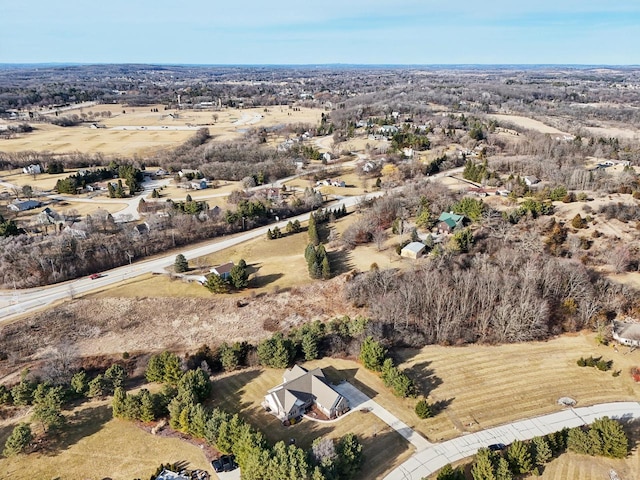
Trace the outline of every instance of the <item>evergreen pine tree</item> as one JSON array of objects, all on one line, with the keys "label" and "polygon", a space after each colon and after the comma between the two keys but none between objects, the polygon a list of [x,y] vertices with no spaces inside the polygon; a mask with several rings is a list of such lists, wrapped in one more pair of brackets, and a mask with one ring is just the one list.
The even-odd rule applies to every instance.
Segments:
[{"label": "evergreen pine tree", "polygon": [[316,221],[314,214],[312,213],[309,218],[308,229],[308,235],[309,241],[312,245],[317,246],[320,242],[317,230]]},{"label": "evergreen pine tree", "polygon": [[321,275],[324,280],[327,280],[331,278],[331,273],[329,261],[327,256],[325,255],[322,261],[321,270]]}]

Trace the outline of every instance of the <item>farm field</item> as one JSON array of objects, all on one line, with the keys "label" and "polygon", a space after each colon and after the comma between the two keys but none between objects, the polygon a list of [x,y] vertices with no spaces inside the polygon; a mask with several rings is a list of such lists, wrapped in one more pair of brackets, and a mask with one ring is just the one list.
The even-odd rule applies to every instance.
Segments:
[{"label": "farm field", "polygon": [[516,125],[522,128],[537,131],[541,133],[562,135],[566,135],[568,134],[556,128],[534,119],[518,115],[500,114],[488,114],[487,117],[500,121],[508,122]]},{"label": "farm field", "polygon": [[[320,437],[338,438],[350,432],[357,434],[363,446],[364,468],[356,478],[361,479],[381,478],[385,472],[400,464],[413,453],[413,447],[387,425],[373,415],[356,411],[345,416],[335,423],[319,423],[304,418],[300,424],[285,427],[273,416],[264,411],[260,404],[267,390],[281,383],[284,370],[276,369],[251,369],[235,373],[229,373],[214,379],[213,387],[214,395],[213,404],[229,411],[237,411],[247,420],[265,434],[270,442],[285,441],[295,438],[296,444],[305,449],[310,447],[314,439]],[[335,382],[344,377],[359,376],[363,368],[354,362],[336,359],[324,359],[305,363],[305,368],[326,368],[325,372],[330,380]]]},{"label": "farm field", "polygon": [[[308,123],[314,125],[319,123],[322,109],[301,108],[295,111],[286,107],[259,108],[210,110],[164,110],[164,105],[151,105],[144,107],[129,107],[125,105],[96,105],[82,109],[65,111],[65,115],[93,112],[110,111],[112,116],[99,118],[94,121],[105,128],[91,128],[91,122],[73,127],[63,127],[47,124],[33,124],[36,128],[32,133],[18,136],[14,138],[0,140],[0,151],[12,152],[27,151],[46,151],[57,153],[81,152],[126,155],[147,155],[160,150],[174,147],[182,143],[192,136],[199,127],[209,128],[211,135],[218,140],[231,140],[239,138],[249,129],[255,127],[271,127],[296,123]],[[159,112],[152,112],[152,108],[157,108]],[[141,127],[153,127],[148,129]]]},{"label": "farm field", "polygon": [[[131,422],[113,419],[108,401],[86,403],[68,414],[68,423],[47,449],[41,452],[8,458],[0,457],[0,468],[2,479],[23,480],[51,478],[69,479],[92,478],[99,479],[106,478],[121,479],[148,478],[161,463],[187,462],[190,468],[211,469],[202,450],[196,446],[179,439],[151,435]],[[4,444],[13,426],[0,422],[0,444]]]}]

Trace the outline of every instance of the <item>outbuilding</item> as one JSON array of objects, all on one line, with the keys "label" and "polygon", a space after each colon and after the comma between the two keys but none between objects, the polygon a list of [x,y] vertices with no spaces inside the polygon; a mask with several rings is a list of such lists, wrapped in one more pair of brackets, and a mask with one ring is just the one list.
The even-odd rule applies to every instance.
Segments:
[{"label": "outbuilding", "polygon": [[401,249],[400,256],[407,258],[415,259],[419,258],[423,256],[426,249],[426,247],[423,243],[419,242],[412,242]]}]

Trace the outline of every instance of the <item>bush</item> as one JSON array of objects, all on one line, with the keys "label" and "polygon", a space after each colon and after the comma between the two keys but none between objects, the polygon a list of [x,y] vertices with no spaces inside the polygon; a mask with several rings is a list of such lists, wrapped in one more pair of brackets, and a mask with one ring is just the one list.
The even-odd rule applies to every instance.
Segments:
[{"label": "bush", "polygon": [[13,430],[6,442],[4,447],[3,454],[8,457],[20,453],[25,450],[33,438],[30,425],[27,423],[19,423]]},{"label": "bush", "polygon": [[433,413],[429,404],[426,399],[422,399],[415,405],[415,411],[417,415],[420,419],[424,419],[432,417]]}]

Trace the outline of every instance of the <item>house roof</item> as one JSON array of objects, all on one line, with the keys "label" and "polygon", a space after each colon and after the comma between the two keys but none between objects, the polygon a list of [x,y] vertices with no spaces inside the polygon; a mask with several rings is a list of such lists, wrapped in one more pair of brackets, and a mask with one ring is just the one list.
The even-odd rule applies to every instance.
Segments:
[{"label": "house roof", "polygon": [[640,341],[640,324],[636,323],[613,321],[613,327],[614,333],[621,338],[627,339],[629,340]]},{"label": "house roof", "polygon": [[284,413],[288,413],[292,410],[294,406],[298,406],[313,400],[326,408],[332,408],[339,400],[342,396],[328,384],[325,378],[323,371],[319,368],[309,371],[297,365],[291,369],[286,371],[284,375],[284,383],[270,390],[269,393],[276,397]]},{"label": "house roof", "polygon": [[424,250],[425,249],[425,245],[423,243],[419,242],[411,242],[402,249],[404,251],[409,251],[418,254]]},{"label": "house roof", "polygon": [[227,262],[227,263],[214,267],[210,270],[211,273],[215,273],[218,275],[229,274],[234,266],[234,262]]},{"label": "house roof", "polygon": [[26,200],[28,201],[16,202],[15,202],[9,205],[9,209],[10,208],[14,210],[21,211],[28,210],[39,207],[42,204],[38,201],[32,200]]},{"label": "house roof", "polygon": [[455,214],[451,212],[442,212],[439,218],[439,221],[444,222],[453,229],[464,220],[464,216]]}]

